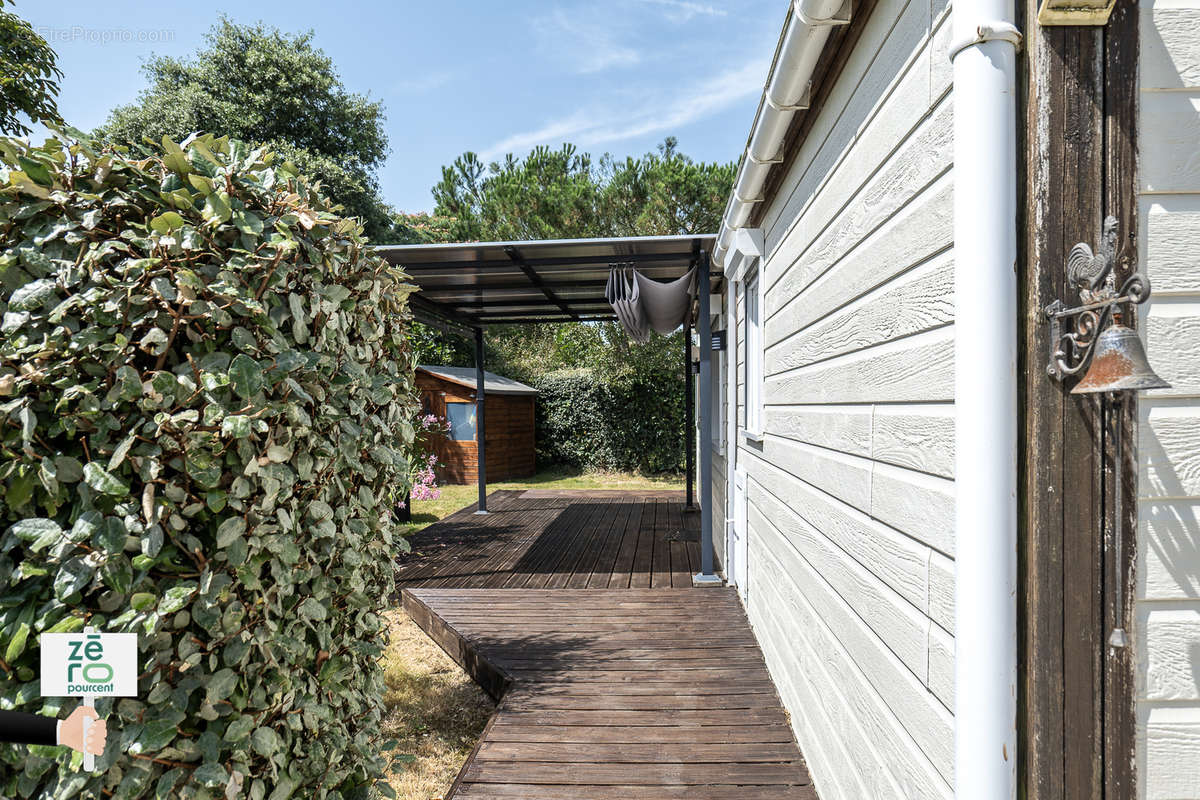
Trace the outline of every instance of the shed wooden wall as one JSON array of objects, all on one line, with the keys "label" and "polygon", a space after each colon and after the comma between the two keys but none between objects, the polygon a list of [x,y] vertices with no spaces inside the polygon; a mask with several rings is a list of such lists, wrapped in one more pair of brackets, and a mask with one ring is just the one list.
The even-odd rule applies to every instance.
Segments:
[{"label": "shed wooden wall", "polygon": [[1153,297],[1142,311],[1141,323],[1153,367],[1174,387],[1145,394],[1139,405],[1139,558],[1134,642],[1137,650],[1138,754],[1139,797],[1145,800],[1200,798],[1200,0],[1146,0],[1141,7],[1140,42],[1140,203],[1142,264],[1152,283]]},{"label": "shed wooden wall", "polygon": [[[761,444],[741,442],[736,457],[748,475],[748,613],[823,800],[950,798],[953,784],[954,364],[952,212],[952,123],[949,7],[944,0],[879,0],[762,219],[767,252],[759,274],[765,288],[765,435]],[[738,419],[744,416],[744,328],[738,324]]]},{"label": "shed wooden wall", "polygon": [[[486,468],[488,481],[492,482],[533,475],[536,469],[534,417],[535,396],[490,394],[485,399]],[[466,484],[476,482],[478,478],[478,450],[476,441],[456,441],[438,436],[433,445],[442,465],[437,471],[439,482]],[[475,390],[418,370],[416,382],[422,393],[422,399],[433,412],[445,418],[445,402],[475,402]]]}]

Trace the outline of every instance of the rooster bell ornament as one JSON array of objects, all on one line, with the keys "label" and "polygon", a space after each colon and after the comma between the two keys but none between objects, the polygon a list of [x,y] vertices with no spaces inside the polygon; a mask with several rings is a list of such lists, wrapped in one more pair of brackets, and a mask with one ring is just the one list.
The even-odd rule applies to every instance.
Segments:
[{"label": "rooster bell ornament", "polygon": [[1077,243],[1069,252],[1067,266],[1068,281],[1076,290],[1085,305],[1104,299],[1106,285],[1115,265],[1118,222],[1114,216],[1108,216],[1103,223],[1101,240],[1098,253],[1094,253],[1089,245],[1083,242]]}]

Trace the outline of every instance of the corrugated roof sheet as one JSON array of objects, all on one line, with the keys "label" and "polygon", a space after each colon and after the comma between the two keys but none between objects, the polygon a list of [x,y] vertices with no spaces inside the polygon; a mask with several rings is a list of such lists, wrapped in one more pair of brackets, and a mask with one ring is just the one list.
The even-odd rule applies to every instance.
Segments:
[{"label": "corrugated roof sheet", "polygon": [[680,278],[696,263],[701,250],[712,250],[714,235],[693,235],[381,246],[376,249],[388,262],[402,266],[422,291],[412,296],[416,316],[446,319],[470,326],[508,323],[607,320],[616,318],[604,292],[611,266],[621,264],[634,265],[642,275],[660,282]]}]

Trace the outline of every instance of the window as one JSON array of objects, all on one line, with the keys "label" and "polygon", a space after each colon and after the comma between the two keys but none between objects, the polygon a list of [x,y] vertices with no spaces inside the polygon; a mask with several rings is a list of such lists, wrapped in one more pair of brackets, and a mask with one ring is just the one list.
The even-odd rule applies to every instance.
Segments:
[{"label": "window", "polygon": [[447,402],[446,407],[449,426],[449,438],[456,441],[474,441],[476,437],[476,407],[474,403],[460,402]]},{"label": "window", "polygon": [[763,386],[763,349],[760,317],[761,313],[758,271],[756,267],[753,272],[747,275],[744,283],[745,329],[745,380],[746,384],[745,431],[754,436],[761,435],[763,428],[762,390]]},{"label": "window", "polygon": [[719,451],[723,450],[724,419],[723,408],[725,381],[725,349],[712,351],[711,398],[712,408],[711,419],[712,423],[711,438],[713,443]]}]

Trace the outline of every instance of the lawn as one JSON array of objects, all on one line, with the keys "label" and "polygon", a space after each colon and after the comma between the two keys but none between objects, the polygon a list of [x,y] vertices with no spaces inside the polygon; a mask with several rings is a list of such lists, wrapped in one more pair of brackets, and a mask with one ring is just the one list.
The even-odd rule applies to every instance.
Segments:
[{"label": "lawn", "polygon": [[[410,763],[391,775],[391,783],[401,800],[439,800],[444,797],[475,744],[495,705],[471,680],[401,609],[387,612],[391,635],[384,659],[387,715],[384,721],[384,736],[399,740],[398,752],[412,757]],[[634,489],[683,490],[683,478],[656,478],[618,473],[585,473],[554,467],[521,481],[489,483],[489,491],[507,489]],[[414,502],[410,534],[476,501],[477,486],[442,485],[438,500]]]}]

